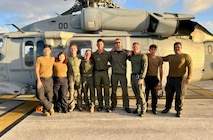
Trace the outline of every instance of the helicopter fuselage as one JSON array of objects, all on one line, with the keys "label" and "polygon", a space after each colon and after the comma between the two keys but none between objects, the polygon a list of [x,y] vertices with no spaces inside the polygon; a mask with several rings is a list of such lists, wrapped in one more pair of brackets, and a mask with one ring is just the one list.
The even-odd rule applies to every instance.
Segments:
[{"label": "helicopter fuselage", "polygon": [[[132,42],[139,42],[141,45],[141,53],[147,53],[150,45],[155,43],[158,47],[157,55],[164,56],[174,53],[173,48],[174,42],[182,42],[183,46],[183,52],[191,55],[193,62],[193,74],[192,81],[213,79],[213,39],[212,34],[200,25],[189,21],[194,17],[189,15],[165,14],[160,14],[141,11],[129,11],[122,9],[109,9],[85,8],[81,14],[60,16],[31,24],[22,28],[21,32],[9,32],[11,33],[0,34],[0,83],[1,87],[0,91],[9,87],[6,83],[10,82],[10,85],[17,85],[14,83],[19,83],[25,85],[23,88],[31,86],[35,87],[36,75],[35,77],[34,65],[36,61],[36,58],[42,55],[44,44],[49,44],[53,46],[52,52],[51,56],[57,56],[60,51],[65,51],[69,56],[69,47],[71,43],[76,43],[79,47],[79,52],[82,56],[87,49],[91,49],[93,52],[97,49],[96,44],[97,39],[102,38],[105,42],[105,49],[109,51],[114,47],[114,40],[118,37],[122,39],[123,45],[123,49],[132,50]],[[127,71],[128,85],[130,85],[130,79],[131,69],[130,62],[127,62]],[[163,63],[164,79],[164,84],[168,71],[168,63]],[[111,72],[111,69],[109,69],[109,76]]]}]

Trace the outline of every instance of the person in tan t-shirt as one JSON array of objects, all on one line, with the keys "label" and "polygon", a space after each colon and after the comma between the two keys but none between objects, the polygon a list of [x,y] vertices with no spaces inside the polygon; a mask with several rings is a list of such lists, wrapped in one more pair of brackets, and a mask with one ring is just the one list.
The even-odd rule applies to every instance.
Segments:
[{"label": "person in tan t-shirt", "polygon": [[[169,62],[169,73],[167,77],[167,81],[165,89],[166,93],[166,102],[165,109],[161,112],[164,113],[168,113],[171,108],[173,99],[174,93],[176,93],[175,100],[175,110],[177,111],[176,116],[176,117],[180,117],[183,104],[184,97],[186,90],[186,85],[190,83],[192,76],[192,61],[191,56],[185,53],[182,53],[182,46],[181,42],[178,42],[174,43],[174,50],[175,54],[167,55],[169,56],[162,57],[163,61],[165,61]],[[185,73],[187,72],[187,74],[185,77]]]},{"label": "person in tan t-shirt", "polygon": [[[148,109],[148,101],[149,93],[151,90],[152,100],[152,105],[151,103],[152,108],[152,112],[155,114],[157,114],[157,109],[156,111],[157,103],[157,90],[156,92],[155,88],[158,84],[161,88],[162,86],[162,81],[163,71],[162,67],[163,61],[161,57],[157,56],[156,57],[157,47],[155,44],[151,44],[149,48],[149,53],[147,53],[148,61],[148,67],[145,79],[146,88],[145,89],[146,98],[147,106]],[[159,70],[159,75],[160,81],[158,78],[158,72]]]},{"label": "person in tan t-shirt", "polygon": [[68,99],[67,95],[68,91],[68,85],[67,72],[68,68],[67,67],[68,57],[64,52],[60,52],[58,55],[57,59],[56,57],[56,62],[54,64],[54,85],[53,89],[54,93],[54,101],[55,111],[60,112],[67,113],[68,111]]},{"label": "person in tan t-shirt", "polygon": [[43,51],[43,56],[38,57],[36,61],[35,68],[35,70],[37,78],[37,96],[41,103],[43,107],[43,112],[45,116],[49,116],[54,114],[54,105],[52,104],[53,100],[53,83],[52,74],[53,66],[55,59],[55,58],[50,56],[51,52],[51,46],[49,45],[45,45]]}]

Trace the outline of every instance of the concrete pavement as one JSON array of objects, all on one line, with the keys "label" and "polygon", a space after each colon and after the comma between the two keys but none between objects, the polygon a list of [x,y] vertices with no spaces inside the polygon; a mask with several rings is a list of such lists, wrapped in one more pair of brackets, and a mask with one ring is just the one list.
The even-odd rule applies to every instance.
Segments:
[{"label": "concrete pavement", "polygon": [[126,113],[122,108],[117,108],[113,113],[99,112],[91,113],[84,111],[85,112],[74,111],[74,112],[65,114],[57,113],[53,116],[49,117],[45,117],[38,113],[33,113],[0,138],[2,140],[56,140],[60,139],[67,140],[122,140],[169,140],[173,139],[190,140],[208,140],[212,139],[213,133],[213,99],[185,99],[184,109],[182,113],[182,117],[180,118],[175,117],[175,113],[174,108],[167,114],[161,114],[160,112],[163,108],[165,100],[163,99],[159,101],[158,109],[159,113],[156,115],[152,114],[149,110],[144,117],[140,117],[137,115],[132,113],[130,114]]},{"label": "concrete pavement", "polygon": [[[76,110],[70,113],[55,113],[55,115],[49,117],[45,117],[40,113],[34,112],[27,117],[2,136],[0,140],[56,140],[60,139],[67,140],[128,140],[172,140],[176,139],[187,140],[208,140],[212,139],[213,135],[213,98],[207,98],[199,99],[195,98],[191,99],[185,99],[184,105],[181,118],[175,117],[174,103],[173,101],[173,106],[169,113],[163,115],[161,112],[164,108],[165,102],[165,98],[163,98],[158,100],[158,114],[154,115],[149,107],[147,112],[144,117],[140,117],[136,114],[130,113],[130,114],[125,112],[122,107],[122,100],[118,100],[118,107],[111,113],[104,112],[106,111],[90,113],[86,111],[80,112]],[[135,109],[135,99],[130,99],[130,106],[131,110]],[[191,91],[187,94],[195,94],[192,96],[203,96],[196,91]],[[212,92],[212,85],[208,85],[208,91]],[[196,87],[200,84],[201,87],[207,84],[194,83]],[[208,84],[211,84],[211,80]],[[206,92],[206,96],[208,96]]]}]

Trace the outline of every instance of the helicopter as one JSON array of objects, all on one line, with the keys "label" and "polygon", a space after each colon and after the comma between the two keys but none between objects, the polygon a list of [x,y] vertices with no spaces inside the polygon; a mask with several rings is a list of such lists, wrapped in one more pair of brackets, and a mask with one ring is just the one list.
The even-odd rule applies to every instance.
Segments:
[{"label": "helicopter", "polygon": [[[189,14],[167,13],[160,13],[141,10],[130,10],[122,8],[116,4],[111,0],[77,0],[71,8],[55,17],[39,21],[25,26],[21,28],[14,24],[12,24],[17,30],[17,32],[1,33],[0,36],[0,93],[24,94],[25,93],[34,92],[36,77],[34,69],[34,65],[37,57],[41,56],[43,52],[43,48],[44,44],[49,44],[53,46],[51,56],[57,56],[59,52],[64,51],[69,55],[69,46],[74,43],[78,45],[79,53],[83,56],[87,49],[94,51],[96,50],[96,43],[97,39],[102,38],[105,42],[105,49],[109,51],[114,47],[114,40],[118,37],[122,39],[123,48],[131,51],[131,46],[133,42],[139,42],[141,45],[141,51],[145,53],[148,52],[150,44],[156,44],[158,47],[157,55],[162,56],[174,53],[173,50],[173,43],[178,41],[183,44],[183,51],[191,55],[194,63],[192,81],[196,81],[213,79],[213,35],[199,23],[192,21],[195,17]],[[127,73],[128,81],[130,81],[131,69],[130,62],[127,62]],[[163,64],[164,74],[164,79],[165,81],[168,71],[168,63]]]}]

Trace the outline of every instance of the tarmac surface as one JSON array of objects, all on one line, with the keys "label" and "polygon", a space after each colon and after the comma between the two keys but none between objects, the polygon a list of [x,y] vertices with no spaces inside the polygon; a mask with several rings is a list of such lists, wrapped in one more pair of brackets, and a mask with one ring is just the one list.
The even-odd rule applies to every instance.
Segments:
[{"label": "tarmac surface", "polygon": [[[174,109],[174,101],[172,108],[169,113],[163,114],[160,112],[164,109],[165,101],[165,97],[158,100],[158,114],[156,115],[151,112],[150,105],[147,112],[144,117],[140,117],[136,114],[130,113],[126,113],[122,106],[122,101],[119,97],[118,106],[115,111],[108,113],[104,111],[91,113],[87,111],[79,112],[78,110],[68,113],[56,113],[52,116],[48,117],[44,117],[41,112],[35,112],[33,107],[27,111],[22,109],[32,106],[35,107],[37,104],[33,99],[30,103],[25,101],[29,98],[25,95],[16,96],[16,100],[0,100],[0,125],[1,135],[0,140],[56,140],[60,139],[67,140],[141,140],[170,140],[174,139],[189,140],[210,140],[213,136],[213,80],[208,80],[210,81],[196,82],[191,84],[185,99],[181,118],[175,117],[176,112]],[[21,117],[9,126],[5,128],[1,128],[6,121],[15,119],[8,117],[10,112],[12,117],[16,116],[24,113],[24,117]],[[132,111],[136,108],[135,103],[131,89],[129,89],[129,93],[132,98],[130,98],[130,107]],[[14,108],[14,106],[19,106],[24,105],[28,107]],[[121,93],[119,88],[118,95],[120,98]],[[151,103],[151,99],[149,99],[149,106]]]}]

